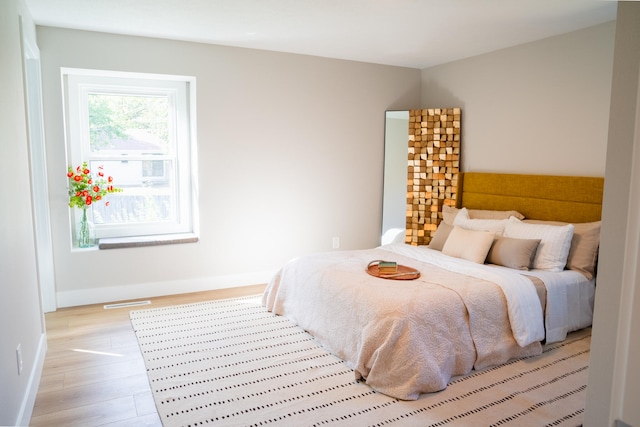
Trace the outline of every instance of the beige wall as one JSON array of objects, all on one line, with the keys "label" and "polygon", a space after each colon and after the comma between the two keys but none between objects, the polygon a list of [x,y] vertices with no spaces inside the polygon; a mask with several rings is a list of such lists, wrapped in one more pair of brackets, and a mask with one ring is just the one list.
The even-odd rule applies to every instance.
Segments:
[{"label": "beige wall", "polygon": [[461,107],[464,125],[462,139],[462,171],[477,171],[604,176],[615,23],[612,22],[582,30],[422,70],[422,107]]},{"label": "beige wall", "polygon": [[[192,43],[38,27],[38,41],[42,56],[46,132],[58,301],[62,305],[76,304],[209,288],[265,282],[276,269],[295,256],[332,249],[332,236],[340,237],[341,249],[367,248],[379,244],[381,225],[382,173],[384,142],[384,111],[390,109],[408,109],[420,103],[420,70],[314,57]],[[66,164],[61,105],[60,67],[70,67],[188,75],[197,77],[197,123],[201,236],[200,243],[77,253],[71,251],[65,172]]]},{"label": "beige wall", "polygon": [[[24,33],[34,32],[35,28],[29,14],[21,0],[0,1],[0,85],[0,180],[3,184],[0,193],[0,402],[0,425],[26,425],[29,421],[40,378],[40,374],[46,346],[38,289],[33,223],[29,168],[29,152],[22,68],[21,37],[19,23],[22,16]],[[18,374],[16,350],[20,344],[22,350],[23,366],[22,374]]]}]

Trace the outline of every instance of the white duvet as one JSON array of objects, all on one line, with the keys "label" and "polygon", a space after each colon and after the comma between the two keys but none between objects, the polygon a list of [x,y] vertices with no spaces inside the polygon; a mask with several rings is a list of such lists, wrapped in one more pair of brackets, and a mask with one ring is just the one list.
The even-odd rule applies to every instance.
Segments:
[{"label": "white duvet", "polygon": [[[524,357],[540,353],[542,348],[540,341],[545,338],[545,320],[550,316],[544,315],[532,282],[514,270],[480,265],[450,257],[424,247],[392,244],[371,250],[330,252],[301,257],[287,264],[271,280],[263,296],[263,302],[268,310],[287,317],[312,334],[324,347],[344,360],[354,371],[357,379],[364,380],[377,391],[402,399],[417,399],[420,394],[444,389],[452,376],[465,374],[471,370],[502,363],[512,358]],[[407,281],[381,279],[366,274],[366,265],[374,259],[385,259],[416,268],[422,273],[419,279]],[[570,329],[555,326],[557,338]],[[556,320],[563,317],[554,315]]]}]

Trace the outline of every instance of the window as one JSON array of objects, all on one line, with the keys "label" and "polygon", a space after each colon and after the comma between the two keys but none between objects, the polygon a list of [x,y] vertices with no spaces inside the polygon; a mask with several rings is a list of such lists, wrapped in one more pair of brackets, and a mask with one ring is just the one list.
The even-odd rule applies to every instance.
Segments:
[{"label": "window", "polygon": [[195,190],[196,186],[195,161],[195,77],[155,75],[71,69],[62,69],[65,105],[65,119],[69,165],[79,165],[86,161],[92,171],[101,167],[105,174],[114,177],[114,184],[124,190],[120,193],[110,193],[107,199],[109,203],[93,203],[90,212],[97,238],[170,235],[180,233],[195,233],[196,224]]}]

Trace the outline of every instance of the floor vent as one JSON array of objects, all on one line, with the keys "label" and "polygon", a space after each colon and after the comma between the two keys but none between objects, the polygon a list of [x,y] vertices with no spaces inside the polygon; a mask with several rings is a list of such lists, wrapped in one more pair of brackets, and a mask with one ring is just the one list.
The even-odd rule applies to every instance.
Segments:
[{"label": "floor vent", "polygon": [[147,300],[145,301],[139,301],[127,302],[111,304],[104,305],[104,309],[111,309],[129,307],[135,306],[146,305],[151,304],[151,302]]}]

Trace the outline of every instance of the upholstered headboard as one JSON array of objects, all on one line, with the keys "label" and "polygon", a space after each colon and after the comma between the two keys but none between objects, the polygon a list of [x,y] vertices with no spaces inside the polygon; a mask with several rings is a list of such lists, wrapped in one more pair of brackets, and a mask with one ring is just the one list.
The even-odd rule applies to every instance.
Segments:
[{"label": "upholstered headboard", "polygon": [[528,219],[551,220],[576,223],[597,221],[601,219],[604,178],[599,177],[506,174],[492,173],[467,172],[461,175],[458,184],[457,206],[472,209],[507,210],[517,210]]}]

